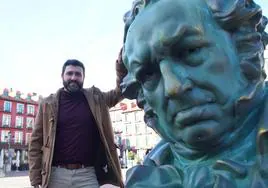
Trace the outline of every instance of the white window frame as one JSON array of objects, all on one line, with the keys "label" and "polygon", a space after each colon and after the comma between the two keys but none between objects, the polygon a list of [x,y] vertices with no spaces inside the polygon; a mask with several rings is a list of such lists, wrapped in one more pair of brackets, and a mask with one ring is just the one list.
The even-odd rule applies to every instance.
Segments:
[{"label": "white window frame", "polygon": [[34,115],[35,107],[34,105],[29,105],[28,103],[27,108],[27,114],[32,115]]},{"label": "white window frame", "polygon": [[122,122],[122,116],[120,111],[115,111],[115,115],[114,119],[115,117],[115,122]]},{"label": "white window frame", "polygon": [[1,133],[1,142],[8,142],[8,135],[10,131],[8,130],[2,130]]},{"label": "white window frame", "polygon": [[14,143],[22,143],[23,141],[23,131],[15,131],[14,139]]},{"label": "white window frame", "polygon": [[135,118],[135,122],[142,122],[143,120],[143,116],[144,116],[142,112],[143,111],[135,111],[134,114]]},{"label": "white window frame", "polygon": [[17,113],[19,114],[23,114],[24,112],[24,104],[22,103],[17,103],[16,110]]},{"label": "white window frame", "polygon": [[25,144],[27,145],[30,141],[32,133],[26,133],[25,136]]},{"label": "white window frame", "polygon": [[12,102],[10,101],[4,101],[4,111],[7,112],[11,112],[12,110]]},{"label": "white window frame", "polygon": [[11,115],[9,114],[3,114],[2,119],[2,126],[5,127],[7,126],[8,127],[12,126],[11,125]]},{"label": "white window frame", "polygon": [[16,121],[15,126],[17,127],[21,127],[22,129],[23,126],[23,121],[24,123],[23,119],[24,120],[23,116],[16,116]]},{"label": "white window frame", "polygon": [[133,119],[133,118],[131,113],[125,113],[124,116],[124,122],[127,123],[131,123]]},{"label": "white window frame", "polygon": [[32,128],[34,124],[34,118],[32,117],[27,117],[26,120],[26,127],[28,128]]}]

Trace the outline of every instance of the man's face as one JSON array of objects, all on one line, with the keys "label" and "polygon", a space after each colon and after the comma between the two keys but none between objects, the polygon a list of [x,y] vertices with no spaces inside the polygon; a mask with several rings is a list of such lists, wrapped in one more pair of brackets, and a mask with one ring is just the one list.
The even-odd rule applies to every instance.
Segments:
[{"label": "man's face", "polygon": [[66,68],[62,76],[64,88],[68,91],[71,92],[76,92],[81,90],[83,86],[84,76],[83,70],[82,67],[78,66],[74,66],[70,65],[68,66],[66,66]]},{"label": "man's face", "polygon": [[138,15],[129,29],[125,44],[124,57],[124,62],[131,76],[132,76],[141,84],[145,99],[152,108],[155,114],[157,114],[159,123],[156,128],[162,137],[174,142],[181,141],[190,147],[197,148],[218,144],[228,134],[235,128],[234,124],[235,120],[234,109],[235,102],[246,90],[248,83],[241,72],[235,48],[230,38],[229,34],[222,30],[213,19],[204,1],[198,0],[182,0],[178,1],[170,0],[160,1],[149,7]]}]

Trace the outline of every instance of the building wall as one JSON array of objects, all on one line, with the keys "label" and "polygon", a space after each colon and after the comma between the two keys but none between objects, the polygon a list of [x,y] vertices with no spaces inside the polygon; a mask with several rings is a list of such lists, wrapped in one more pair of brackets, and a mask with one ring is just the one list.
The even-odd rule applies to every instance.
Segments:
[{"label": "building wall", "polygon": [[[7,89],[3,89],[5,90],[0,91],[0,169],[7,163],[7,159],[11,156],[13,165],[16,162],[18,168],[28,163],[27,159],[28,143],[30,138],[35,117],[37,112],[37,108],[38,104],[36,100],[33,100],[33,95],[29,94],[23,98],[19,91],[15,93]],[[11,117],[11,121],[9,121],[4,117],[8,117],[7,116]],[[23,105],[23,109],[18,107],[22,107]],[[11,106],[8,105],[11,104]]]},{"label": "building wall", "polygon": [[144,123],[144,111],[138,108],[134,100],[129,100],[125,99],[114,107],[110,109],[110,114],[115,135],[115,140],[120,147],[122,155],[122,151],[126,150],[128,151],[135,150],[137,158],[142,160],[145,155],[146,150],[153,148],[160,140],[160,137],[149,127]]}]

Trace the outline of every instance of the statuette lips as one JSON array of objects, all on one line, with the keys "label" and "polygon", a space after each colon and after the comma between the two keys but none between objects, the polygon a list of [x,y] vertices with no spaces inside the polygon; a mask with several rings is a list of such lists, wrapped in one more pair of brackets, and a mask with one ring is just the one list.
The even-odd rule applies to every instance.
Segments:
[{"label": "statuette lips", "polygon": [[193,107],[179,112],[175,115],[174,120],[174,125],[182,129],[190,126],[196,125],[201,122],[212,120],[216,121],[217,117],[219,117],[221,113],[220,113],[219,109],[215,103],[208,103],[206,104],[205,104]]}]

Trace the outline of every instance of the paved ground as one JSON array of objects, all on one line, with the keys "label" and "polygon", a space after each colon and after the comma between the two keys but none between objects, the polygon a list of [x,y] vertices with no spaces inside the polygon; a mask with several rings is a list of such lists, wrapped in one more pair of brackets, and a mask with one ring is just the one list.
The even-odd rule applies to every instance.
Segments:
[{"label": "paved ground", "polygon": [[11,177],[24,176],[28,176],[28,171],[12,171],[7,173],[6,173],[5,177]]},{"label": "paved ground", "polygon": [[[3,188],[31,188],[28,176],[28,171],[23,171],[25,172],[14,172],[7,174],[9,175],[1,178],[0,179],[0,187]],[[115,188],[115,186],[105,185],[100,188]],[[126,169],[122,169],[123,177],[125,181],[125,177]]]},{"label": "paved ground", "polygon": [[20,176],[16,177],[8,177],[0,178],[0,183],[1,187],[6,188],[31,188],[29,181],[29,180],[28,176]]}]

